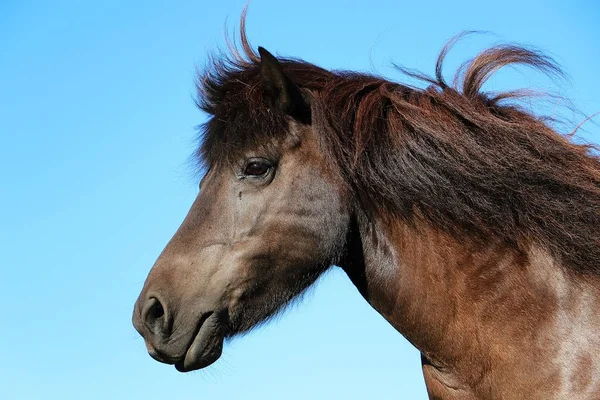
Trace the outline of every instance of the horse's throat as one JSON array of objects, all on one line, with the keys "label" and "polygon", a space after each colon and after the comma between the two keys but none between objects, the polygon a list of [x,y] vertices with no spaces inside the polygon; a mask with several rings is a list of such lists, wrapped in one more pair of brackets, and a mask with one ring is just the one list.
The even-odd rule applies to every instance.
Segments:
[{"label": "horse's throat", "polygon": [[[525,252],[499,241],[484,244],[457,240],[446,233],[424,226],[410,226],[403,224],[388,226],[370,224],[361,226],[353,240],[350,255],[342,266],[367,301],[380,313],[425,356],[424,372],[428,388],[457,396],[444,398],[493,398],[510,393],[530,393],[547,398],[573,393],[564,383],[568,378],[565,367],[554,363],[565,351],[564,343],[572,333],[568,325],[579,322],[584,323],[585,316],[577,317],[577,297],[585,295],[587,307],[600,306],[598,299],[594,294],[581,292],[581,286],[545,252],[533,247]],[[585,356],[586,345],[570,349]],[[591,333],[594,344],[600,346],[600,335]]]}]

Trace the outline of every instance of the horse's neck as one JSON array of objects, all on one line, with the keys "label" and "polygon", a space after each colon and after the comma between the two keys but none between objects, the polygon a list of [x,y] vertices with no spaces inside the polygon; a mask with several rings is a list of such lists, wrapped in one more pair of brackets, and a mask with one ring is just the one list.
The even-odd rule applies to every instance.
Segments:
[{"label": "horse's neck", "polygon": [[423,353],[423,368],[429,392],[435,398],[557,398],[600,398],[600,297],[598,281],[592,277],[578,277],[564,270],[545,252],[533,246],[526,254],[503,243],[468,245],[446,234],[427,227],[412,228],[400,223],[392,226],[359,224],[348,260],[343,267],[367,300],[400,332]]}]

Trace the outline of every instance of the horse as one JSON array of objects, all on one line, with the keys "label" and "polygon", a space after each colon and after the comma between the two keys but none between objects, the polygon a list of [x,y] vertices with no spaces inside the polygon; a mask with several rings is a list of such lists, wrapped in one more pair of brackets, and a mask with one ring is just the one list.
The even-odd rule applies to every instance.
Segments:
[{"label": "horse", "polygon": [[343,270],[369,304],[420,351],[427,394],[433,399],[600,399],[600,158],[596,147],[559,132],[550,121],[513,102],[522,92],[484,93],[481,86],[496,70],[508,65],[523,64],[553,75],[561,71],[553,60],[539,51],[511,44],[490,47],[462,66],[451,85],[442,75],[443,60],[452,43],[443,48],[437,61],[434,77],[417,76],[428,83],[423,87],[410,86],[363,73],[327,70],[301,60],[276,57],[260,46],[257,53],[247,39],[243,15],[238,43],[226,56],[215,58],[197,80],[198,106],[211,117],[202,127],[201,142],[194,155],[205,170],[199,193],[186,217],[151,269],[134,307],[133,322],[153,358],[185,372],[207,367],[221,356],[224,340],[244,332],[275,315],[334,265]]}]

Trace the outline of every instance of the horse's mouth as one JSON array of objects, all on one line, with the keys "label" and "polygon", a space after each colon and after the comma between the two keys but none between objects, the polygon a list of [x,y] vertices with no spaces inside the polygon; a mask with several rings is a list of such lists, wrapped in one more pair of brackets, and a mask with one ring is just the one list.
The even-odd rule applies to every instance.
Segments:
[{"label": "horse's mouth", "polygon": [[221,326],[216,313],[210,313],[203,322],[200,321],[198,331],[192,341],[187,351],[182,359],[175,363],[175,368],[180,372],[188,372],[206,367],[215,362],[221,356],[224,337]]}]

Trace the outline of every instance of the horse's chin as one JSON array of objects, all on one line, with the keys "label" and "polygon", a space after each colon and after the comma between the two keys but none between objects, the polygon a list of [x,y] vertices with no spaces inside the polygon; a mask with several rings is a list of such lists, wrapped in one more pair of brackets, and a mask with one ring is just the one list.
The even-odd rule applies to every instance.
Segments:
[{"label": "horse's chin", "polygon": [[221,356],[222,352],[224,337],[222,328],[216,313],[212,313],[201,325],[196,335],[182,360],[175,363],[175,368],[180,372],[188,372],[204,368],[212,364]]}]

